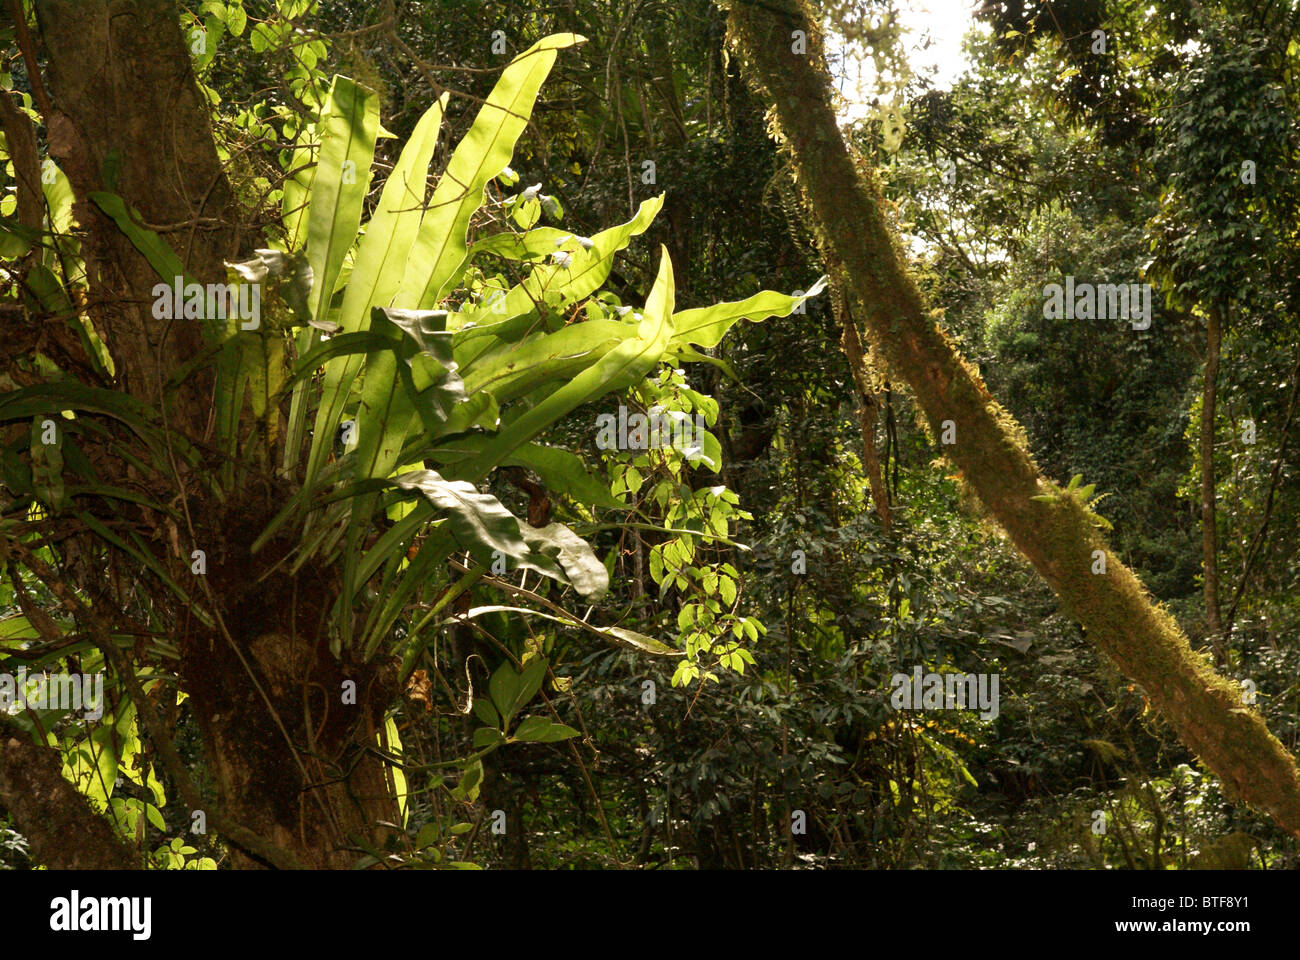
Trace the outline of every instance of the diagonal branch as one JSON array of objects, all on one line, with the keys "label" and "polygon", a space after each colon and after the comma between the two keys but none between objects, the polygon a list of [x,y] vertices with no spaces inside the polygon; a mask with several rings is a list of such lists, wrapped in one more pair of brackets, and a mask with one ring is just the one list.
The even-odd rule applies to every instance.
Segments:
[{"label": "diagonal branch", "polygon": [[[751,80],[765,88],[828,260],[843,263],[855,312],[895,377],[908,381],[933,431],[955,431],[956,442],[943,449],[962,471],[985,506],[1098,645],[1127,676],[1143,686],[1151,703],[1233,794],[1262,809],[1290,833],[1300,837],[1300,780],[1293,757],[1269,730],[1257,710],[1245,708],[1239,689],[1195,652],[1173,618],[1152,599],[1136,576],[1107,548],[1084,506],[1043,478],[1026,448],[1023,431],[989,394],[978,375],[933,320],[880,209],[880,195],[872,176],[856,170],[838,127],[817,17],[806,0],[731,0],[729,32]],[[804,31],[808,53],[792,53],[793,31]]]}]

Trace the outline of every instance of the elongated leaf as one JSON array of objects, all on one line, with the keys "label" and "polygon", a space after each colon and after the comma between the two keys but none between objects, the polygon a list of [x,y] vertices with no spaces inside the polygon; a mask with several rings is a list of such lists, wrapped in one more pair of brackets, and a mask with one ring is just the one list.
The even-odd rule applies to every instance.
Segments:
[{"label": "elongated leaf", "polygon": [[62,169],[48,157],[43,163],[42,190],[49,212],[50,229],[56,234],[65,234],[71,231],[75,222],[73,211],[75,195],[69,179]]},{"label": "elongated leaf", "polygon": [[0,642],[18,640],[40,640],[40,634],[25,616],[20,615],[6,618],[0,621]]},{"label": "elongated leaf", "polygon": [[[364,199],[368,188],[379,121],[377,95],[340,75],[334,81],[319,128],[321,143],[311,187],[307,219],[307,256],[312,274],[313,288],[309,303],[312,319],[323,321],[346,255],[357,236]],[[298,460],[305,427],[306,407],[306,384],[301,382],[294,388],[282,468],[287,472]],[[318,432],[312,444],[307,479],[314,478],[328,452]],[[297,355],[306,355],[318,341],[317,329],[308,326],[297,338]]]},{"label": "elongated leaf", "polygon": [[332,85],[322,123],[323,128],[316,172],[312,185],[308,215],[307,254],[313,277],[313,288],[310,303],[312,317],[322,319],[343,262],[357,235],[364,199],[368,188],[379,121],[377,95],[346,77],[336,76]]},{"label": "elongated leaf", "polygon": [[282,217],[288,250],[299,251],[306,241],[309,200],[318,168],[314,155],[317,148],[318,123],[310,123],[299,129],[295,138],[295,145],[290,156],[287,171],[289,175],[283,185]]},{"label": "elongated leaf", "polygon": [[[397,800],[403,827],[407,822],[409,810],[407,780],[400,766],[387,764],[386,769],[391,777],[395,796]],[[403,751],[399,732],[393,717],[387,717],[382,735],[379,739],[380,744],[387,752],[400,758]]]},{"label": "elongated leaf", "polygon": [[209,627],[215,626],[204,609],[194,604],[186,592],[170,578],[165,569],[148,548],[136,543],[129,543],[115,533],[98,519],[88,512],[78,511],[76,515],[86,527],[95,532],[98,536],[132,556],[135,560],[150,570],[184,602],[190,605],[195,617]]},{"label": "elongated leaf", "polygon": [[521,533],[519,521],[492,495],[480,493],[471,483],[444,480],[436,471],[424,470],[400,475],[389,481],[394,487],[420,493],[446,516],[449,530],[462,548],[468,551],[482,564],[489,567],[500,557],[510,558],[515,564],[563,581],[564,574],[554,560],[531,549]]},{"label": "elongated leaf", "polygon": [[[530,443],[522,446],[503,461],[502,466],[519,466],[533,470],[547,489],[570,496],[573,500],[584,505],[618,508],[627,506],[611,493],[608,484],[593,476],[581,458],[565,449]],[[456,465],[468,460],[481,450],[490,438],[479,435],[468,435],[442,445],[430,452],[429,460],[447,466],[441,472],[449,478],[459,478]]]},{"label": "elongated leaf", "polygon": [[613,644],[627,649],[658,656],[683,657],[684,651],[677,650],[651,637],[625,628],[596,626],[573,617],[555,615],[550,613],[520,607],[503,605],[486,605],[472,608],[462,616],[470,618],[492,613],[511,612],[549,620],[557,623],[580,628]]},{"label": "elongated leaf", "polygon": [[607,592],[609,584],[608,571],[586,542],[565,525],[558,523],[552,523],[540,528],[521,522],[519,528],[525,540],[535,553],[553,554],[563,569],[568,580],[586,600],[593,602],[599,599]]},{"label": "elongated leaf", "polygon": [[[95,413],[114,418],[131,428],[150,448],[160,462],[165,462],[165,448],[156,423],[156,414],[147,405],[120,391],[92,387],[70,379],[41,383],[0,394],[0,422],[49,414],[50,409]],[[196,458],[193,449],[180,435],[173,434],[171,438],[173,449],[191,462]]]},{"label": "elongated leaf", "polygon": [[[407,311],[375,307],[370,331],[380,343],[367,354],[361,400],[356,421],[358,437],[354,460],[354,476],[359,480],[387,477],[401,462],[407,437],[421,420],[432,435],[436,437],[454,405],[465,396],[451,356],[451,336],[442,329],[447,315],[442,311]],[[360,542],[369,526],[378,500],[373,492],[352,497],[347,526],[347,545],[344,557],[344,583],[359,588],[356,572]],[[351,607],[354,590],[343,590],[341,621],[344,644],[351,642]]]},{"label": "elongated leaf", "polygon": [[482,352],[462,368],[466,392],[472,394],[482,389],[489,389],[501,404],[530,392],[543,383],[554,380],[568,380],[592,365],[636,331],[627,324],[609,320],[590,320],[567,326],[556,332],[532,336],[520,344],[504,343]]},{"label": "elongated leaf", "polygon": [[[401,284],[411,247],[417,236],[423,216],[429,165],[436,145],[448,96],[444,94],[421,118],[384,185],[380,200],[361,240],[343,298],[339,321],[343,335],[359,332],[369,327],[372,307],[386,307]],[[361,369],[361,357],[349,356],[328,362],[315,427],[317,437],[333,436],[338,427],[351,383]],[[328,452],[319,442],[313,448],[307,477],[314,477],[321,456]],[[394,369],[375,369],[377,378],[392,378]],[[381,367],[391,366],[393,360],[380,358]],[[368,380],[372,371],[367,367]]]},{"label": "elongated leaf", "polygon": [[612,268],[614,255],[628,244],[633,236],[643,234],[663,205],[663,195],[642,202],[634,219],[592,236],[592,247],[575,253],[572,263],[565,270],[558,266],[539,266],[526,278],[497,299],[491,298],[460,313],[456,318],[461,325],[456,334],[457,361],[467,370],[499,339],[515,341],[528,329],[530,322],[526,315],[535,309],[535,303],[548,297],[561,303],[575,303],[594,292],[605,282]]},{"label": "elongated leaf", "polygon": [[55,318],[63,318],[76,331],[88,356],[93,360],[100,372],[111,375],[115,368],[111,357],[89,318],[77,312],[61,280],[49,267],[39,262],[33,264],[24,284],[36,297],[43,309]]},{"label": "elongated leaf", "polygon": [[756,320],[774,316],[781,317],[788,316],[799,304],[821,292],[825,288],[826,277],[821,277],[803,297],[792,297],[770,291],[763,291],[743,301],[718,304],[710,307],[687,310],[676,314],[673,319],[676,330],[671,343],[675,347],[690,343],[707,348],[716,346],[731,326],[742,319]]},{"label": "elongated leaf", "polygon": [[489,254],[520,261],[549,257],[561,250],[575,251],[582,248],[583,244],[573,233],[552,227],[535,227],[523,233],[503,232],[476,242],[468,251],[471,261],[481,254]]},{"label": "elongated leaf", "polygon": [[466,401],[465,388],[453,356],[452,334],[445,329],[447,311],[413,311],[375,308],[375,313],[407,335],[400,348],[397,374],[426,430],[426,438],[431,441],[447,432],[447,422],[457,407]]},{"label": "elongated leaf", "polygon": [[311,351],[296,362],[290,377],[290,382],[310,377],[327,361],[336,357],[348,355],[360,355],[389,343],[388,338],[368,330],[363,332],[335,336],[316,345]]},{"label": "elongated leaf", "polygon": [[498,432],[466,466],[461,475],[477,480],[546,428],[580,405],[598,397],[630,386],[655,367],[663,356],[673,333],[672,307],[674,295],[672,268],[666,248],[661,248],[661,260],[659,272],[646,304],[643,319],[630,338]]},{"label": "elongated leaf", "polygon": [[530,116],[541,85],[552,68],[558,51],[586,40],[572,33],[547,36],[518,56],[507,66],[453,156],[431,199],[429,214],[423,219],[396,305],[401,307],[432,309],[465,261],[468,252],[466,237],[471,215],[483,204],[485,185],[505,168]]},{"label": "elongated leaf", "polygon": [[186,276],[183,263],[170,246],[155,233],[140,226],[130,217],[124,200],[115,194],[106,192],[92,192],[89,198],[111,218],[122,232],[141,253],[164,281],[171,283],[178,277]]},{"label": "elongated leaf", "polygon": [[[451,536],[438,529],[425,539],[415,559],[398,574],[402,555],[389,558],[385,576],[386,582],[379,591],[385,602],[374,608],[367,624],[363,649],[363,659],[368,661],[378,649],[384,638],[390,636],[394,625],[402,610],[420,588],[434,581],[436,570],[444,564],[455,545]],[[354,591],[361,586],[362,581],[354,584]],[[393,575],[390,579],[389,570]]]}]

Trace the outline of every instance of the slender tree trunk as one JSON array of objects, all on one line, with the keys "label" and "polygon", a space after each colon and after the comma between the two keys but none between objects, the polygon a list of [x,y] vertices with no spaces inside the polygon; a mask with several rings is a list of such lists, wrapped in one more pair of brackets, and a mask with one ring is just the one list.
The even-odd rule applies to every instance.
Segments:
[{"label": "slender tree trunk", "polygon": [[860,428],[863,448],[863,465],[867,475],[874,507],[885,532],[889,532],[893,523],[889,496],[876,447],[876,431],[879,415],[879,408],[868,362],[865,356],[856,324],[846,302],[840,310],[843,331],[841,345],[849,362],[857,396]]},{"label": "slender tree trunk", "polygon": [[1207,345],[1200,425],[1201,512],[1204,593],[1207,624],[1216,661],[1222,665],[1226,658],[1219,602],[1219,582],[1217,558],[1216,483],[1214,459],[1217,387],[1223,319],[1220,304],[1211,303],[1207,319]]},{"label": "slender tree trunk", "polygon": [[[1300,780],[1293,757],[1269,731],[1257,711],[1244,708],[1239,690],[1195,653],[1172,617],[1152,600],[1134,574],[1108,551],[1085,507],[1042,478],[1026,447],[1023,431],[989,394],[977,374],[931,318],[881,212],[878,188],[869,174],[860,174],[838,130],[817,16],[800,0],[730,3],[730,35],[747,72],[768,94],[781,137],[789,150],[828,260],[843,263],[856,314],[865,321],[867,334],[889,364],[892,375],[908,382],[936,435],[948,421],[956,432],[956,444],[944,447],[989,510],[1096,643],[1126,675],[1142,685],[1151,702],[1232,793],[1268,812],[1284,828],[1300,837]],[[807,38],[807,54],[792,53],[798,30]],[[1033,499],[1052,494],[1051,503]]]}]

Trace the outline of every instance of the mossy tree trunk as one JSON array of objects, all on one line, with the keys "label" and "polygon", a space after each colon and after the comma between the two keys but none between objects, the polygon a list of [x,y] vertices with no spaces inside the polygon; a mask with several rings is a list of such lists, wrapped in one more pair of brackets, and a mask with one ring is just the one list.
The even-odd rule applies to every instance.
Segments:
[{"label": "mossy tree trunk", "polygon": [[[732,0],[729,16],[730,37],[751,80],[765,90],[829,262],[842,264],[847,291],[871,341],[889,366],[891,375],[909,383],[935,435],[955,428],[956,443],[944,448],[991,513],[1091,637],[1126,675],[1142,686],[1152,704],[1233,794],[1267,812],[1283,827],[1300,837],[1300,781],[1294,760],[1255,711],[1244,707],[1240,690],[1195,652],[1171,616],[1153,601],[1135,575],[1109,552],[1086,508],[1045,480],[1025,448],[1022,429],[991,397],[977,374],[931,318],[880,208],[880,193],[869,172],[861,173],[850,156],[837,126],[817,17],[802,0]],[[804,31],[807,53],[794,53],[795,31]],[[1054,494],[1050,502],[1033,499]]]}]

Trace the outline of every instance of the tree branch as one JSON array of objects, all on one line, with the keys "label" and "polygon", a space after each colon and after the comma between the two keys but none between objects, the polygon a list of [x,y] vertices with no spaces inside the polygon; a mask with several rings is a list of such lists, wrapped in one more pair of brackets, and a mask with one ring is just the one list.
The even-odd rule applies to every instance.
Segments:
[{"label": "tree branch", "polygon": [[[1234,795],[1267,811],[1280,826],[1300,837],[1300,780],[1293,757],[1269,730],[1257,710],[1245,708],[1240,690],[1195,653],[1174,619],[1154,602],[1136,576],[1107,549],[1086,507],[1043,478],[1026,448],[1023,428],[991,397],[979,376],[930,317],[924,300],[881,211],[879,189],[870,174],[860,175],[849,155],[833,109],[818,17],[803,0],[732,0],[729,33],[750,78],[766,90],[828,259],[843,263],[856,314],[864,320],[868,336],[898,378],[908,381],[936,436],[946,424],[957,440],[942,449],[963,472],[985,506],[1099,646],[1127,676],[1142,685],[1152,704]],[[807,54],[791,52],[796,29],[807,38]]]}]

